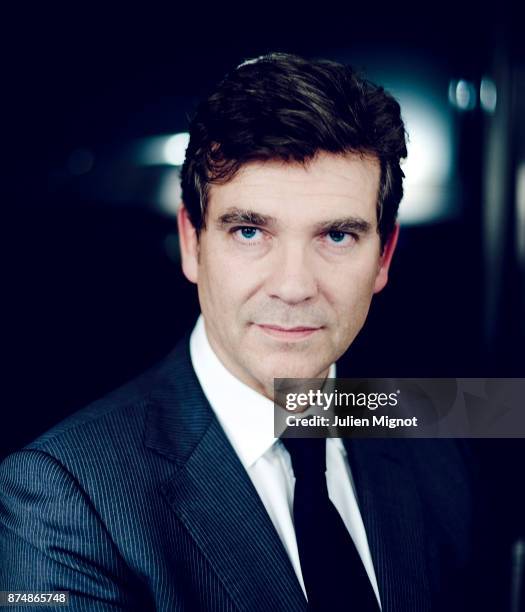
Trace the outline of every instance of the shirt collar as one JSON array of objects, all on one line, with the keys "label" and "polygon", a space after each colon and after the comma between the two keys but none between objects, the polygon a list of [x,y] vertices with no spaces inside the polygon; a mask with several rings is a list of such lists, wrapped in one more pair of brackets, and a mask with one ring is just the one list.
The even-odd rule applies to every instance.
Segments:
[{"label": "shirt collar", "polygon": [[[204,319],[201,313],[190,336],[190,354],[193,366],[204,393],[219,421],[245,468],[249,468],[275,443],[274,428],[274,406],[273,402],[238,379],[226,368],[217,356],[209,343],[205,328]],[[336,378],[336,367],[334,362],[330,367],[328,377]]]}]

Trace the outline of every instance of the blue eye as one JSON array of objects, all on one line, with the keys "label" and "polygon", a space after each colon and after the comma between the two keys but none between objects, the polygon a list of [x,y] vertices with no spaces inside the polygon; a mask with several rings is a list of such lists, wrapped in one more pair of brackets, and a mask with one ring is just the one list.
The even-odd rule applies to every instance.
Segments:
[{"label": "blue eye", "polygon": [[343,249],[352,247],[358,240],[358,236],[349,232],[344,231],[340,230],[331,230],[326,232],[323,236],[324,240],[328,240],[328,245],[335,247],[338,249]]},{"label": "blue eye", "polygon": [[330,238],[334,243],[339,243],[343,242],[345,238],[349,236],[346,232],[333,230],[327,233]]},{"label": "blue eye", "polygon": [[250,226],[241,226],[230,229],[230,231],[238,242],[246,244],[259,244],[261,236],[261,230]]},{"label": "blue eye", "polygon": [[244,238],[248,240],[252,238],[256,235],[257,229],[252,227],[243,227],[245,228],[240,228],[241,233],[243,237]]}]

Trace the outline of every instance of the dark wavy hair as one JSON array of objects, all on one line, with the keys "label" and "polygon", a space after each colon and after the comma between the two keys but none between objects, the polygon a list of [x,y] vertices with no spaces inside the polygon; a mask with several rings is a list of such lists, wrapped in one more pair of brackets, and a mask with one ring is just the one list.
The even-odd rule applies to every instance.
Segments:
[{"label": "dark wavy hair", "polygon": [[205,227],[209,185],[229,182],[244,164],[254,161],[277,160],[307,164],[320,151],[336,154],[353,153],[378,158],[381,170],[377,206],[378,230],[383,248],[394,227],[398,209],[403,193],[403,174],[399,161],[407,155],[404,126],[397,101],[382,88],[357,75],[350,67],[330,60],[308,60],[293,54],[271,53],[255,59],[246,61],[225,76],[208,98],[201,102],[190,124],[190,139],[181,173],[182,197],[192,223],[198,233]]}]

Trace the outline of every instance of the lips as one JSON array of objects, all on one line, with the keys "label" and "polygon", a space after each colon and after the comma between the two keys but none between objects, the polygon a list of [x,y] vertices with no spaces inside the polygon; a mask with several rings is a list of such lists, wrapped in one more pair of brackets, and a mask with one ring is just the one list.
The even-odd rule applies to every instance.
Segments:
[{"label": "lips", "polygon": [[311,336],[320,330],[320,327],[312,327],[303,325],[291,327],[286,327],[270,324],[256,324],[257,327],[266,335],[277,339],[290,341],[299,340]]},{"label": "lips", "polygon": [[259,324],[260,327],[277,330],[282,331],[289,331],[287,332],[296,331],[306,331],[320,329],[317,327],[307,326],[303,326],[289,327],[289,328],[277,325],[269,324]]}]

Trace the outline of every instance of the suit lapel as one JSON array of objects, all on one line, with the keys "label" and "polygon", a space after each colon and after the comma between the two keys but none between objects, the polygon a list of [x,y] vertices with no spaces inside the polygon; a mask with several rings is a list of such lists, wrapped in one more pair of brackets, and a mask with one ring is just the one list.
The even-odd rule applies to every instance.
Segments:
[{"label": "suit lapel", "polygon": [[344,443],[347,450],[356,486],[358,499],[378,582],[383,612],[392,612],[400,610],[407,612],[424,612],[430,609],[430,595],[424,549],[423,519],[420,501],[409,469],[403,459],[407,441],[386,439],[353,440],[345,439]]},{"label": "suit lapel", "polygon": [[223,431],[205,397],[191,365],[187,334],[167,360],[152,398],[146,435],[146,445],[174,461],[178,467],[172,478],[163,484],[162,493],[210,563],[237,606],[243,610],[306,611],[306,601],[290,561],[278,535],[249,477]]}]

